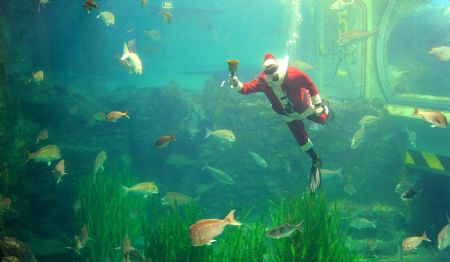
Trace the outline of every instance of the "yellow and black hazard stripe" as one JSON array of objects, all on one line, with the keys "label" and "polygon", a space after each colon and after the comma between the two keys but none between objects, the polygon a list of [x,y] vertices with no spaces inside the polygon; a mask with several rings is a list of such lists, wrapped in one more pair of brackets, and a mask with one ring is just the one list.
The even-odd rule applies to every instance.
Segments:
[{"label": "yellow and black hazard stripe", "polygon": [[410,166],[422,168],[431,169],[438,172],[447,173],[450,171],[450,157],[428,152],[424,152],[413,150],[407,150],[406,153],[405,163]]}]

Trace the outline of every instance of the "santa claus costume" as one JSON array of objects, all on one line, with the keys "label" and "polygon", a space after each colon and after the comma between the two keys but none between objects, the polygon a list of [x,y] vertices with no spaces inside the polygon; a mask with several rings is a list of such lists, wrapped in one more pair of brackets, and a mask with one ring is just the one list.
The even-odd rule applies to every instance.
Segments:
[{"label": "santa claus costume", "polygon": [[292,66],[288,66],[288,56],[279,62],[272,54],[268,53],[264,56],[263,65],[265,70],[259,74],[258,78],[248,82],[242,83],[234,76],[230,78],[230,83],[242,94],[248,94],[256,92],[263,92],[272,104],[272,109],[277,113],[283,117],[301,149],[309,154],[313,162],[310,175],[310,191],[315,192],[320,186],[320,158],[313,148],[313,145],[304,127],[303,119],[308,119],[322,125],[326,123],[329,112],[328,105],[321,100],[318,90],[308,75],[297,68]]}]

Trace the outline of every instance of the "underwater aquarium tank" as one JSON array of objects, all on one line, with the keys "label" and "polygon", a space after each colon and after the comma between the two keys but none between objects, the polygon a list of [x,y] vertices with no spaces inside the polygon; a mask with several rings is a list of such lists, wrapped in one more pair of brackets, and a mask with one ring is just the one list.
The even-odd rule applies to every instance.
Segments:
[{"label": "underwater aquarium tank", "polygon": [[446,262],[450,261],[450,96],[450,0],[36,0],[4,1],[0,2],[0,214],[0,261],[79,262],[354,262],[365,261]]}]

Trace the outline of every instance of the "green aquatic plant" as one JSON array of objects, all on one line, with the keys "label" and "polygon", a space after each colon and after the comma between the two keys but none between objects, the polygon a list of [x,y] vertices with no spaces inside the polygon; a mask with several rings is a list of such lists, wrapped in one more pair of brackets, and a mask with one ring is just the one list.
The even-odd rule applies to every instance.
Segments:
[{"label": "green aquatic plant", "polygon": [[294,232],[290,237],[279,239],[268,239],[267,257],[268,261],[310,261],[321,262],[330,261],[337,262],[341,261],[343,262],[360,261],[360,257],[354,252],[345,246],[346,238],[346,234],[340,228],[340,220],[336,208],[328,209],[324,194],[318,195],[313,195],[305,193],[303,196],[290,198],[283,198],[279,204],[272,203],[273,205],[269,211],[273,227],[288,223],[297,225],[300,221],[304,220],[302,233]]},{"label": "green aquatic plant", "polygon": [[86,224],[90,239],[82,253],[85,251],[90,261],[95,262],[105,261],[106,258],[112,258],[115,262],[120,256],[120,251],[115,250],[120,244],[126,232],[131,238],[138,235],[142,232],[142,221],[145,216],[145,211],[149,200],[145,199],[141,196],[132,194],[125,195],[121,185],[132,185],[137,182],[135,176],[129,171],[117,168],[112,168],[110,172],[105,172],[98,176],[95,182],[92,177],[88,177],[80,186],[80,195],[81,207],[78,219],[80,226]]},{"label": "green aquatic plant", "polygon": [[212,247],[193,247],[190,240],[189,233],[189,227],[201,218],[203,218],[205,213],[196,202],[192,202],[188,205],[184,207],[169,207],[161,206],[159,201],[153,200],[150,204],[150,218],[144,224],[145,248],[145,256],[151,258],[154,262],[177,261],[195,262],[200,261],[211,261],[212,255]]}]

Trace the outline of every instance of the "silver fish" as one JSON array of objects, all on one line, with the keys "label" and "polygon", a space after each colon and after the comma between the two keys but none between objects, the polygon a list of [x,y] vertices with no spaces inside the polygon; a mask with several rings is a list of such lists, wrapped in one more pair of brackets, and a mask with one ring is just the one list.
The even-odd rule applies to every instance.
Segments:
[{"label": "silver fish", "polygon": [[281,238],[288,237],[294,232],[297,230],[298,230],[303,233],[303,229],[302,225],[304,222],[305,221],[301,221],[298,225],[285,224],[272,229],[267,232],[267,236],[278,239]]},{"label": "silver fish", "polygon": [[376,228],[375,223],[364,218],[356,218],[351,221],[350,226],[359,230],[369,228]]},{"label": "silver fish", "polygon": [[234,184],[235,182],[232,177],[223,171],[222,170],[211,167],[208,164],[201,169],[206,169],[210,171],[211,175],[219,182],[225,184]]},{"label": "silver fish", "polygon": [[442,228],[438,235],[437,246],[439,250],[442,250],[450,246],[450,220],[447,213],[447,218],[448,224]]},{"label": "silver fish", "polygon": [[255,162],[260,166],[266,168],[268,167],[268,165],[267,161],[258,154],[251,151],[249,151],[249,153],[252,157]]},{"label": "silver fish", "polygon": [[321,176],[323,181],[328,180],[333,178],[338,177],[342,179],[343,179],[342,172],[343,168],[341,168],[334,170],[324,169],[320,169],[321,171]]}]

